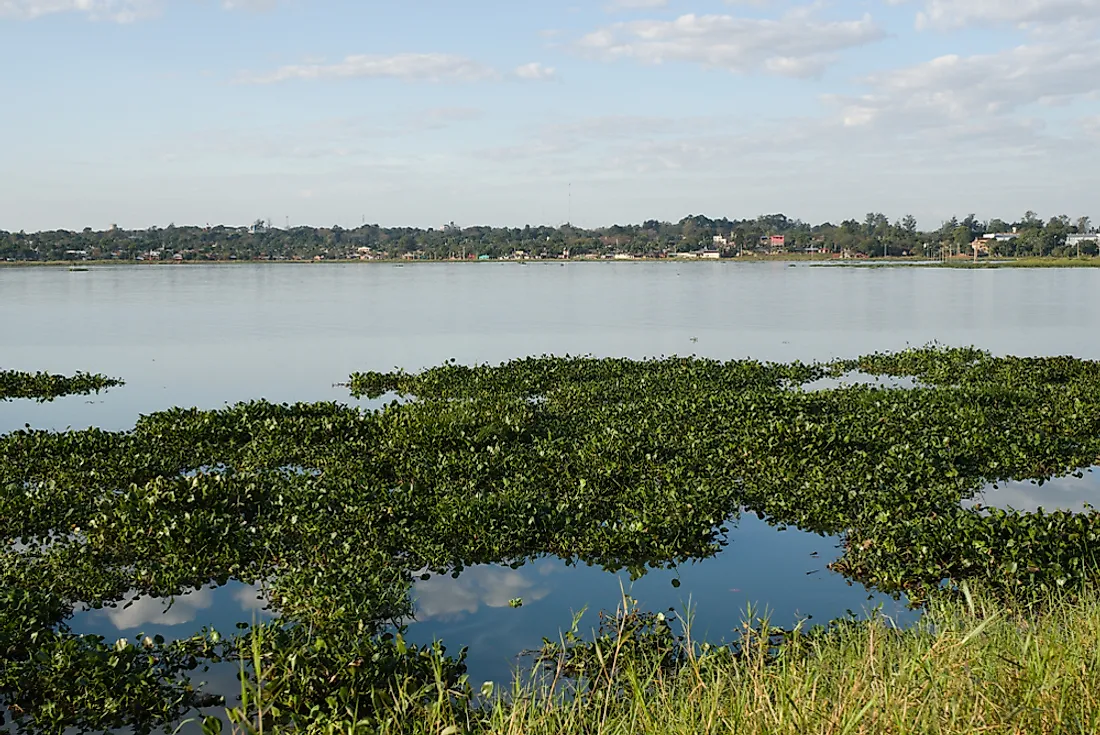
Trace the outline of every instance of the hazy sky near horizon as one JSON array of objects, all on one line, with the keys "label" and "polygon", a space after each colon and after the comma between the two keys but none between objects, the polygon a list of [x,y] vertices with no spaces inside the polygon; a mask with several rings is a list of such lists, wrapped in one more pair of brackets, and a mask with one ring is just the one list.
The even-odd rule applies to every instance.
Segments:
[{"label": "hazy sky near horizon", "polygon": [[601,225],[702,214],[743,218],[779,211],[817,224],[881,211],[893,219],[912,212],[927,229],[954,215],[1019,219],[1025,211],[1100,218],[1100,0],[598,0],[388,0],[0,0],[0,230],[182,224],[247,224],[258,218],[293,224],[357,226],[363,219],[385,225],[560,224]]}]

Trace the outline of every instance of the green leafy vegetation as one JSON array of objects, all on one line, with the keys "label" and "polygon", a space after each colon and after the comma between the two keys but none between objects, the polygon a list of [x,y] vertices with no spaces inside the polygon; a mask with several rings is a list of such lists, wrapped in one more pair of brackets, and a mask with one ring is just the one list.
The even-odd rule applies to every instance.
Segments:
[{"label": "green leafy vegetation", "polygon": [[[401,397],[372,412],[335,403],[279,405],[258,401],[208,411],[176,408],[141,417],[128,432],[19,430],[0,437],[0,591],[0,697],[19,726],[33,729],[147,727],[209,703],[187,672],[210,663],[239,660],[244,697],[232,715],[240,728],[341,727],[417,732],[506,730],[511,712],[534,733],[572,716],[582,731],[639,715],[636,704],[651,697],[672,707],[692,681],[706,681],[697,704],[715,707],[747,670],[770,681],[791,660],[808,673],[832,656],[889,665],[871,641],[897,641],[898,666],[914,666],[928,645],[952,650],[952,626],[888,635],[880,623],[815,637],[763,628],[767,656],[752,658],[750,640],[700,656],[693,643],[677,639],[664,616],[627,610],[595,639],[623,654],[614,668],[576,634],[541,652],[560,677],[587,682],[586,694],[545,710],[533,693],[480,707],[466,679],[464,652],[406,643],[402,624],[411,616],[410,589],[418,575],[460,574],[466,566],[488,563],[518,566],[546,554],[638,574],[719,553],[743,511],[770,522],[843,538],[845,551],[832,567],[856,581],[924,603],[973,585],[1002,607],[1088,589],[1096,581],[1100,515],[1089,513],[994,511],[962,504],[989,483],[1066,476],[1096,463],[1100,453],[1100,363],[1067,357],[1017,358],[936,346],[818,364],[672,358],[639,360],[536,356],[495,366],[442,365],[419,373],[358,373],[348,383],[353,395]],[[277,619],[224,636],[207,630],[188,640],[125,646],[71,633],[65,623],[79,605],[115,605],[137,594],[168,597],[232,580],[265,585]],[[783,718],[840,716],[825,703],[835,696],[875,722],[897,715],[884,700],[822,694],[809,709],[775,705]],[[828,384],[856,371],[908,380],[904,387]],[[940,680],[936,672],[913,668],[900,702]],[[832,675],[875,692],[882,682],[861,670]],[[1007,694],[987,713],[999,723],[1023,722],[1034,714],[997,710]],[[946,724],[956,728],[985,712],[977,698]],[[929,729],[936,710],[913,700]],[[714,723],[742,721],[727,707]]]},{"label": "green leafy vegetation", "polygon": [[123,385],[123,381],[98,374],[78,373],[72,376],[65,376],[41,372],[33,373],[17,371],[1,370],[0,375],[0,401],[22,398],[28,398],[40,401],[51,401],[59,397],[70,395],[83,395],[99,392],[108,388]]}]

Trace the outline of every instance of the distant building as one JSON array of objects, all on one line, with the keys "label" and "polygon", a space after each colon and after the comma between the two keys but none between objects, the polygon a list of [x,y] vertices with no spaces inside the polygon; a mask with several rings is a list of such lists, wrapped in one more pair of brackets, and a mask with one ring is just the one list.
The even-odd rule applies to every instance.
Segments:
[{"label": "distant building", "polygon": [[712,243],[714,247],[722,246],[726,246],[730,244],[728,239],[722,235],[715,235],[712,239]]},{"label": "distant building", "polygon": [[698,252],[698,257],[706,259],[717,259],[720,257],[720,253],[718,249],[712,248],[704,248]]},{"label": "distant building", "polygon": [[772,248],[782,248],[786,245],[786,240],[785,235],[770,235],[768,244]]},{"label": "distant building", "polygon": [[1019,233],[1015,232],[1005,232],[1001,233],[987,233],[982,235],[981,238],[985,240],[990,240],[998,242],[1007,242],[1015,239],[1019,237]]},{"label": "distant building", "polygon": [[1089,242],[1100,242],[1100,233],[1093,233],[1089,234],[1075,233],[1066,236],[1066,246],[1075,246]]}]

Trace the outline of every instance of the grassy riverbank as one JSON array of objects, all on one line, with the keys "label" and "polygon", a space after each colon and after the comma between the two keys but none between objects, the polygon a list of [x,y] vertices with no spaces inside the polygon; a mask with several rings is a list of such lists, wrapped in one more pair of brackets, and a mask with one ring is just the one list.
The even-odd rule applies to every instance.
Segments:
[{"label": "grassy riverbank", "polygon": [[1084,256],[1080,258],[1069,257],[1065,258],[1039,258],[1035,257],[1006,260],[980,260],[976,262],[969,260],[958,260],[935,264],[936,267],[967,268],[1087,268],[1100,267],[1100,257]]},{"label": "grassy riverbank", "polygon": [[827,264],[833,267],[884,268],[908,266],[918,266],[930,268],[969,269],[1036,268],[1093,268],[1100,267],[1100,257],[1084,256],[1080,258],[1033,257],[1031,258],[980,260],[976,262],[969,258],[953,259],[942,261],[935,261],[912,259],[866,260],[835,260]]},{"label": "grassy riverbank", "polygon": [[[424,690],[395,697],[387,715],[369,725],[372,731],[393,733],[515,735],[678,733],[806,734],[890,733],[947,735],[969,733],[1092,733],[1100,730],[1100,595],[1088,590],[1079,597],[1047,598],[1043,605],[1018,607],[972,598],[933,602],[920,626],[900,631],[883,619],[835,623],[828,629],[795,632],[778,649],[759,627],[744,626],[739,649],[702,649],[687,642],[677,644],[684,654],[674,668],[667,666],[669,647],[639,645],[649,634],[630,627],[621,614],[614,634],[599,639],[599,652],[589,643],[595,685],[560,693],[552,696],[530,685],[516,685],[505,695],[466,698],[440,689],[423,698]],[[313,722],[307,729],[357,731],[352,719]],[[241,730],[251,730],[247,719],[237,718]]]}]

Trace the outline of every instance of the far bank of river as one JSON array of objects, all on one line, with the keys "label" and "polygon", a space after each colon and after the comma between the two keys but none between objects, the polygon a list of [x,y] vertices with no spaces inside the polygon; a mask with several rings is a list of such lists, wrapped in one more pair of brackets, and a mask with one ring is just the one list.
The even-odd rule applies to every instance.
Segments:
[{"label": "far bank of river", "polygon": [[624,258],[602,257],[597,258],[513,259],[504,258],[489,260],[382,259],[270,260],[159,260],[133,261],[125,260],[37,261],[0,261],[0,268],[68,268],[78,271],[90,268],[137,266],[300,265],[360,264],[367,265],[461,265],[494,263],[531,264],[596,263],[669,263],[673,264],[696,263],[720,263],[730,265],[781,263],[823,266],[871,268],[880,267],[915,266],[943,268],[1100,268],[1100,257],[1087,256],[1079,258],[1005,258],[973,260],[967,257],[952,258],[947,260],[920,258],[846,258],[792,254],[718,258],[677,257],[663,258],[638,257]]}]

